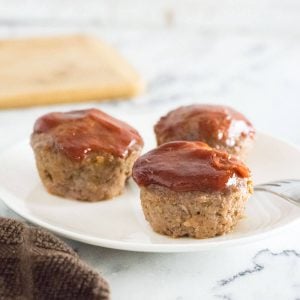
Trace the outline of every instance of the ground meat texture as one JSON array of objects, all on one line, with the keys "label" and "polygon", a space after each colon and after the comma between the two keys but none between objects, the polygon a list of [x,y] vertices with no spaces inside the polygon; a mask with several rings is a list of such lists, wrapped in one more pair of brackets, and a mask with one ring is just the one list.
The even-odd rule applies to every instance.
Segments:
[{"label": "ground meat texture", "polygon": [[246,117],[237,111],[227,106],[199,104],[180,107],[174,110],[170,111],[167,115],[162,117],[157,123],[154,128],[158,145],[172,141],[186,140],[191,141],[202,141],[214,148],[225,151],[244,159],[252,146],[255,133],[253,126]]},{"label": "ground meat texture", "polygon": [[89,109],[63,113],[59,112],[50,113],[41,117],[35,122],[34,131],[31,137],[31,145],[34,151],[38,171],[43,184],[50,193],[64,197],[87,201],[97,201],[111,198],[120,194],[123,190],[126,180],[131,174],[133,164],[139,155],[143,145],[142,139],[137,131],[129,125],[96,109]]},{"label": "ground meat texture", "polygon": [[251,172],[243,162],[225,152],[211,148],[204,142],[176,141],[163,144],[143,155],[136,161],[133,167],[133,178],[141,189],[140,197],[145,217],[155,231],[159,233],[174,237],[180,237],[187,236],[195,238],[208,238],[224,234],[233,229],[243,214],[246,202],[253,191]]},{"label": "ground meat texture", "polygon": [[224,191],[220,192],[208,193],[196,191],[188,192],[176,192],[164,187],[157,185],[152,185],[141,188],[141,201],[144,214],[146,219],[150,224],[155,232],[173,237],[190,237],[200,239],[222,235],[231,231],[244,214],[245,204],[252,192],[252,181],[249,179],[243,179],[237,178],[237,183]]},{"label": "ground meat texture", "polygon": [[111,198],[120,194],[124,187],[127,178],[131,176],[132,167],[134,162],[139,155],[139,151],[132,151],[128,157],[124,158],[115,157],[108,153],[103,152],[91,153],[87,155],[84,160],[78,161],[71,160],[63,154],[58,151],[51,143],[51,138],[45,134],[34,134],[31,139],[31,143],[35,153],[36,164],[41,180],[49,193],[64,197],[87,201],[97,201]]}]

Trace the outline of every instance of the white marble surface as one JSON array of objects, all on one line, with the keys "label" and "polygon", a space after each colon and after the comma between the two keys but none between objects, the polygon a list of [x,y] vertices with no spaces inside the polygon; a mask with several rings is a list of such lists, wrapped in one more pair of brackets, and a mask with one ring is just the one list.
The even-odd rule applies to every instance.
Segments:
[{"label": "white marble surface", "polygon": [[[136,67],[148,83],[148,88],[145,94],[131,102],[106,103],[102,104],[92,103],[0,111],[0,150],[29,135],[34,121],[42,113],[53,110],[95,106],[111,111],[116,107],[123,109],[124,114],[138,113],[144,110],[164,110],[184,103],[201,102],[227,103],[244,112],[259,129],[300,145],[300,5],[298,0],[278,1],[221,1],[189,1],[178,4],[173,1],[114,1],[110,2],[100,1],[8,1],[0,0],[0,35],[5,37],[73,32],[88,32],[102,37],[117,47]],[[245,246],[195,253],[167,254],[151,254],[120,251],[91,246],[72,241],[68,241],[79,253],[82,258],[106,277],[111,286],[113,299],[161,299],[165,300],[178,299],[225,299],[230,300],[257,299],[294,299],[300,299],[300,223],[274,237]],[[0,203],[0,215],[18,217],[1,203]]]}]

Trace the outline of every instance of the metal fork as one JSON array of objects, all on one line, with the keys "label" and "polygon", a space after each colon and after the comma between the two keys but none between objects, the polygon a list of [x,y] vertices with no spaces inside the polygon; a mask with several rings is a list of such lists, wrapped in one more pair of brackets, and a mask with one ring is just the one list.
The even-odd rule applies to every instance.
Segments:
[{"label": "metal fork", "polygon": [[289,179],[287,180],[282,180],[274,181],[263,184],[256,185],[254,188],[255,191],[263,191],[271,193],[276,195],[286,200],[291,203],[300,207],[300,180],[298,179]]}]

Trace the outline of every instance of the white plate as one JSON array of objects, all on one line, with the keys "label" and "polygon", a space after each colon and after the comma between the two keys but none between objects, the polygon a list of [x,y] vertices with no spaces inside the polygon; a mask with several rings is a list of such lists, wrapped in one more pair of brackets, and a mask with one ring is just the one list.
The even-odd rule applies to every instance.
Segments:
[{"label": "white plate", "polygon": [[[253,241],[268,236],[292,223],[300,217],[300,209],[270,194],[264,193],[255,193],[248,202],[246,209],[247,217],[240,221],[234,231],[221,237],[199,240],[187,238],[175,239],[154,233],[145,220],[141,208],[139,198],[139,191],[134,182],[130,180],[124,194],[114,199],[95,203],[88,203],[65,199],[48,194],[43,187],[39,179],[36,169],[32,151],[28,140],[18,144],[7,150],[0,155],[0,198],[14,211],[30,221],[66,237],[91,244],[112,248],[137,251],[158,252],[178,252],[202,250],[217,247],[234,245]],[[275,138],[259,133],[256,142],[255,147],[250,155],[248,163],[252,170],[255,182],[260,183],[271,180],[289,178],[300,178],[300,152],[297,148]],[[149,126],[145,126],[145,117],[138,119],[133,122],[143,135],[147,144],[147,150],[155,144],[151,126],[156,117],[148,118]]]}]

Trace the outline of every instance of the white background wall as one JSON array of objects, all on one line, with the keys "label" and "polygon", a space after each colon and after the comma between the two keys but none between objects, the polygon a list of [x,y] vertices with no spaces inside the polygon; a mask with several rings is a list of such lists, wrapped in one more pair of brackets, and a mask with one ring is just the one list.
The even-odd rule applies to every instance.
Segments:
[{"label": "white background wall", "polygon": [[121,26],[129,27],[138,25],[143,27],[180,26],[203,29],[217,29],[221,31],[231,31],[243,33],[256,31],[267,34],[289,34],[298,35],[300,31],[300,0],[242,0],[238,1],[230,0],[187,0],[183,1],[159,0],[145,1],[135,0],[41,0],[0,0],[0,27],[23,25],[21,26],[68,27],[76,25],[104,27]]}]

